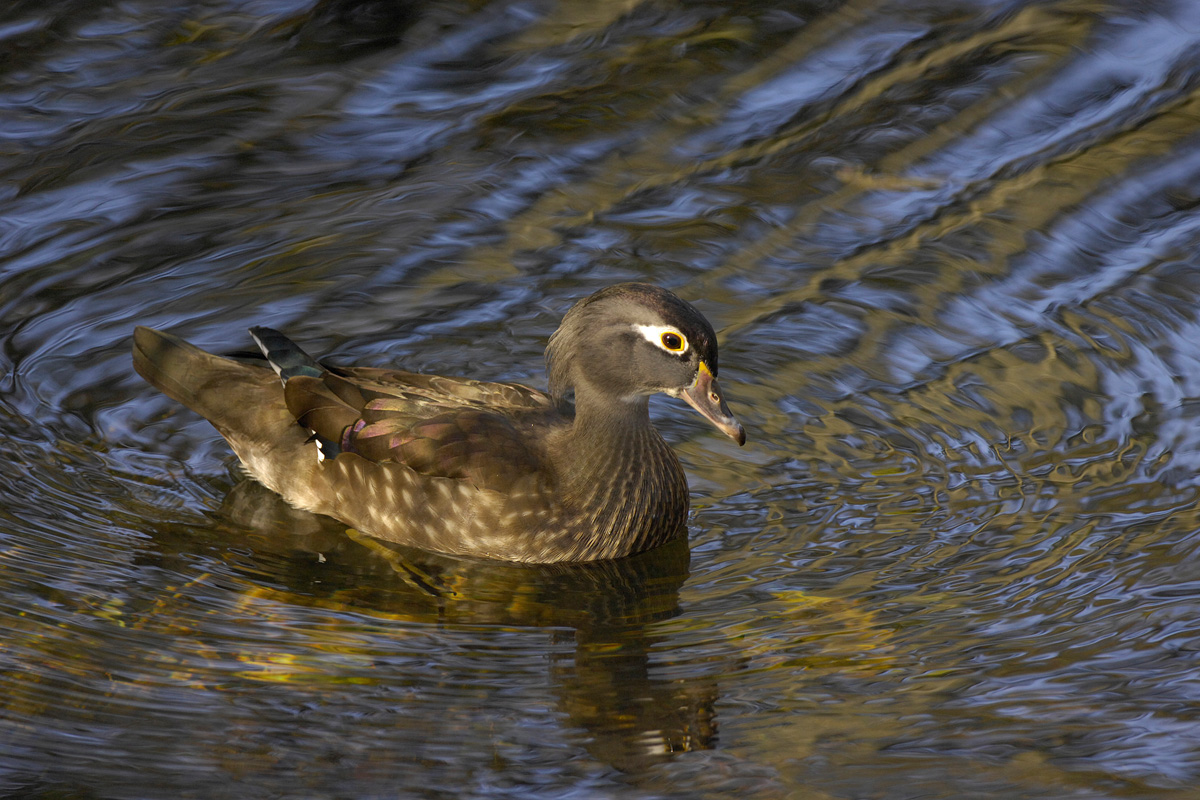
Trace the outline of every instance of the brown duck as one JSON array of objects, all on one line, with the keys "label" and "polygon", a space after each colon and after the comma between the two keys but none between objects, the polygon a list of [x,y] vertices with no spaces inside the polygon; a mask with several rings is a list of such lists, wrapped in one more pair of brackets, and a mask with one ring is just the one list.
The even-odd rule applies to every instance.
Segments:
[{"label": "brown duck", "polygon": [[250,329],[272,369],[207,353],[172,335],[139,326],[134,335],[133,365],[148,382],[209,420],[232,447],[247,472],[296,507],[333,517],[375,537],[439,552],[527,562],[574,562],[623,557],[661,544],[684,532],[689,490],[675,455],[650,422],[648,396],[660,392],[680,398],[741,445],[745,432],[731,414],[717,384],[717,347],[713,327],[689,304],[663,288],[631,282],[603,289],[571,307],[547,346],[549,394],[523,386],[371,368],[339,368],[318,363],[280,333],[262,326]]}]

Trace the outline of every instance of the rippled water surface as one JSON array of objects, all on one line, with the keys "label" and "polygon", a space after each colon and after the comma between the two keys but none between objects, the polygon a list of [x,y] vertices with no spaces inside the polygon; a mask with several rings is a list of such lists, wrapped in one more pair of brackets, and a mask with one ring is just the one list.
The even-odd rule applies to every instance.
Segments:
[{"label": "rippled water surface", "polygon": [[[0,796],[43,798],[1121,798],[1194,797],[1200,778],[1200,270],[1200,3],[1008,2],[482,2],[16,0],[0,12]],[[741,450],[676,401],[657,399],[653,415],[685,463],[694,491],[689,543],[621,562],[555,570],[465,562],[392,549],[286,507],[239,476],[231,453],[208,424],[156,393],[131,371],[128,340],[135,323],[167,328],[222,353],[248,348],[247,326],[267,323],[333,360],[544,384],[543,345],[571,301],[624,279],[656,281],[695,301],[722,334],[721,380],[751,439]]]}]

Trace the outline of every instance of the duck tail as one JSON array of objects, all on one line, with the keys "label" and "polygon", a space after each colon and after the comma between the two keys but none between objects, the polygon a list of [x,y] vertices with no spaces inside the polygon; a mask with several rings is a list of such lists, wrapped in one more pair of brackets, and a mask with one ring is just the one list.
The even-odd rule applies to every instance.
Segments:
[{"label": "duck tail", "polygon": [[231,401],[230,394],[236,394],[241,384],[254,380],[255,375],[271,375],[260,367],[254,367],[209,353],[174,335],[139,325],[135,330],[132,355],[135,370],[148,382],[168,396],[211,420],[230,415],[229,407],[238,405]]},{"label": "duck tail", "polygon": [[204,378],[209,361],[218,358],[171,334],[139,325],[134,331],[133,362],[135,370],[148,382],[173,399],[195,410],[198,402],[198,389],[207,382]]},{"label": "duck tail", "polygon": [[257,326],[250,328],[250,332],[270,365],[284,382],[293,377],[301,376],[320,377],[327,371],[324,367],[283,334],[271,328]]}]

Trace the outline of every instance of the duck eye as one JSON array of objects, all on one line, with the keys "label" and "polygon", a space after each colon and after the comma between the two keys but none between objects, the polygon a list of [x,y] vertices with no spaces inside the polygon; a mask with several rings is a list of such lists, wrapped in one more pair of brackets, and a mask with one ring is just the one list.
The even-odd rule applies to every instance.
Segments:
[{"label": "duck eye", "polygon": [[672,352],[680,352],[684,350],[686,346],[686,342],[680,334],[670,331],[662,333],[660,341],[665,349]]}]

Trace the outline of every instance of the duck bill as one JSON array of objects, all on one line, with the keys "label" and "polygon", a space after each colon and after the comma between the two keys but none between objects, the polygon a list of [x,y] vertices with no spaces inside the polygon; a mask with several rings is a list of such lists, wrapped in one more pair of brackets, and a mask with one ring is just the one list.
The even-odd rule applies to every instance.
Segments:
[{"label": "duck bill", "polygon": [[716,378],[702,360],[699,366],[696,379],[691,387],[681,391],[678,395],[717,428],[739,444],[744,445],[746,436],[743,428],[732,415],[724,399]]}]

